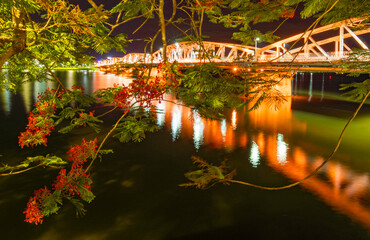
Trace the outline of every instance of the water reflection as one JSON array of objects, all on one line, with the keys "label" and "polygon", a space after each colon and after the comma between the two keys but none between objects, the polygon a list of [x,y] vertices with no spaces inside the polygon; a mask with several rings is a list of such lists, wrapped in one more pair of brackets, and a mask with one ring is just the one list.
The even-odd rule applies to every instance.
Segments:
[{"label": "water reflection", "polygon": [[252,143],[249,159],[253,167],[257,167],[260,163],[260,154],[258,145],[253,141]]},{"label": "water reflection", "polygon": [[202,121],[202,119],[198,112],[195,110],[193,110],[193,122],[194,120],[193,127],[193,135],[194,145],[196,149],[199,149],[203,142],[204,134],[203,136],[204,129],[204,125]]},{"label": "water reflection", "polygon": [[[306,176],[321,163],[327,155],[317,150],[321,147],[320,139],[305,139],[309,132],[309,120],[299,120],[292,109],[292,97],[286,97],[286,101],[281,104],[277,110],[263,103],[257,110],[250,112],[243,110],[236,110],[226,113],[226,117],[220,121],[201,118],[197,112],[183,106],[164,101],[156,105],[161,112],[157,116],[157,125],[169,129],[173,142],[181,138],[193,140],[194,149],[224,149],[228,151],[239,150],[245,151],[245,157],[242,161],[250,161],[246,164],[255,168],[265,164],[293,181],[300,180]],[[353,152],[349,151],[338,153],[334,159],[328,163],[320,173],[301,185],[305,189],[311,192],[332,207],[358,221],[370,229],[370,210],[368,202],[370,191],[370,181],[368,172],[356,170],[337,160],[342,156],[351,156]],[[96,72],[71,72],[58,73],[66,78],[66,86],[71,87],[76,84],[82,85],[88,93],[117,84],[128,84],[132,80],[113,75]],[[37,97],[38,93],[48,88],[55,88],[55,83],[36,82],[25,84],[21,92],[23,104],[26,112],[30,110]],[[12,106],[12,93],[4,91],[0,92],[1,110],[7,114],[14,110]],[[297,90],[302,74],[297,74],[293,89]],[[356,138],[367,139],[366,133],[362,132]],[[324,134],[326,123],[319,127],[321,134]],[[287,81],[285,87],[287,91],[293,87]],[[314,87],[313,81],[310,80],[310,92]],[[167,96],[167,100],[175,100],[173,96]],[[323,92],[324,86],[321,81],[320,87]],[[363,124],[359,121],[352,124]]]},{"label": "water reflection", "polygon": [[[320,165],[326,156],[310,151],[313,144],[319,146],[321,142],[308,142],[298,146],[293,142],[294,136],[304,136],[307,132],[307,124],[295,118],[291,106],[292,100],[289,96],[284,103],[277,110],[264,104],[254,112],[235,111],[230,112],[230,117],[219,121],[200,118],[197,113],[193,111],[193,118],[187,116],[192,114],[188,108],[168,103],[164,104],[166,116],[164,125],[170,125],[173,140],[178,139],[181,131],[181,138],[193,138],[195,149],[204,148],[222,148],[230,150],[238,148],[247,149],[248,158],[251,165],[255,168],[261,165],[261,159],[266,159],[266,164],[293,181],[301,180]],[[360,222],[370,229],[370,209],[366,201],[370,192],[369,173],[355,171],[344,165],[334,158],[319,174],[304,182],[301,186],[316,195],[322,200],[337,210]],[[236,119],[239,119],[238,129]],[[306,145],[311,146],[305,150]],[[257,132],[251,132],[251,128]],[[251,144],[247,145],[250,140]]]},{"label": "water reflection", "polygon": [[182,112],[181,110],[182,106],[176,105],[175,105],[171,113],[172,115],[171,127],[172,133],[172,140],[174,141],[178,138],[179,138],[181,131],[182,122],[181,115],[182,117]]},{"label": "water reflection", "polygon": [[283,134],[279,134],[281,133],[277,134],[277,158],[280,164],[285,164],[287,160],[287,155],[288,145],[285,141],[284,143],[284,138]]},{"label": "water reflection", "polygon": [[11,109],[11,92],[9,91],[0,91],[0,93],[1,99],[0,99],[2,103],[2,108],[5,114],[8,115],[10,113]]}]

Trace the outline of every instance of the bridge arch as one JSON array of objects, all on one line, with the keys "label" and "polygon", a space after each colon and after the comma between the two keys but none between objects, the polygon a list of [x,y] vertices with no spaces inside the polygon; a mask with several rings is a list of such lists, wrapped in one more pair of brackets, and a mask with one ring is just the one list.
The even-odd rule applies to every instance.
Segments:
[{"label": "bridge arch", "polygon": [[[346,57],[352,50],[350,46],[345,42],[349,39],[356,43],[359,47],[365,50],[369,50],[367,44],[358,37],[358,36],[370,33],[370,25],[366,23],[364,18],[357,18],[355,19],[350,19],[330,24],[281,40],[267,46],[260,48],[240,44],[222,43],[207,41],[203,41],[201,46],[196,42],[181,42],[172,44],[167,46],[167,57],[170,62],[177,61],[183,63],[196,63],[212,61],[224,63],[233,62],[237,60],[245,60],[259,62],[290,62],[294,60],[296,62],[327,62],[336,61]],[[121,58],[116,58],[104,60],[97,64],[97,67],[113,65],[119,63],[151,63],[149,62],[158,63],[163,60],[162,49],[155,51],[152,55],[141,53],[130,53]],[[200,57],[205,51],[208,55],[208,58]],[[352,30],[353,26],[357,28]]]},{"label": "bridge arch", "polygon": [[[281,40],[262,48],[258,49],[256,54],[258,61],[272,61],[285,62],[294,60],[303,62],[332,61],[339,60],[349,54],[353,50],[345,43],[345,39],[353,38],[359,47],[365,50],[369,50],[368,45],[357,36],[370,33],[370,27],[363,23],[365,19],[356,18],[358,19],[350,19],[330,24]],[[352,31],[350,27],[359,27],[359,26],[363,27]],[[286,46],[291,46],[290,48]]]}]

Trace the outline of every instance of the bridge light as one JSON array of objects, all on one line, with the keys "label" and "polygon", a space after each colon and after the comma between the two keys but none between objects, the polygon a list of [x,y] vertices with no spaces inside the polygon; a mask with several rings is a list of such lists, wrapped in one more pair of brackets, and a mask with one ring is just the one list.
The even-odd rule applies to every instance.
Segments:
[{"label": "bridge light", "polygon": [[163,51],[163,48],[160,48],[160,51]]},{"label": "bridge light", "polygon": [[180,43],[175,43],[175,45],[178,49],[180,47],[179,44]]}]

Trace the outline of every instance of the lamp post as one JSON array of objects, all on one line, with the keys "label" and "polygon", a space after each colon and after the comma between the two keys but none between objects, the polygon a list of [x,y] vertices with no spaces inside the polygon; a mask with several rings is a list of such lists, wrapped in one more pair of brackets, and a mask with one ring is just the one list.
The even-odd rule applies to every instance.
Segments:
[{"label": "lamp post", "polygon": [[257,42],[260,40],[259,37],[256,37],[255,40],[255,61],[257,61]]}]

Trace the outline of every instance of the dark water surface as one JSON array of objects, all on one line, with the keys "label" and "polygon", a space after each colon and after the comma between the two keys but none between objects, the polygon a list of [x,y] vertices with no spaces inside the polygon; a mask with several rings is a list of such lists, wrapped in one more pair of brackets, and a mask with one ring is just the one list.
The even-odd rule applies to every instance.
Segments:
[{"label": "dark water surface", "polygon": [[[102,162],[96,162],[92,171],[93,184],[92,189],[96,196],[95,200],[86,206],[87,212],[85,216],[76,219],[74,207],[66,201],[57,215],[45,218],[43,225],[35,226],[24,222],[23,210],[33,191],[46,185],[50,187],[59,171],[52,169],[39,169],[19,175],[0,178],[0,240],[20,239],[51,240],[77,239],[87,240],[110,239],[146,240],[166,239],[170,240],[239,239],[370,239],[370,105],[366,105],[348,129],[338,152],[328,164],[315,176],[294,188],[278,191],[266,191],[238,185],[223,186],[217,185],[207,190],[179,187],[178,184],[185,183],[184,173],[193,169],[190,156],[199,156],[215,164],[227,158],[230,166],[237,169],[236,179],[268,186],[280,186],[304,178],[330,154],[342,129],[356,107],[356,103],[338,100],[337,85],[349,79],[338,74],[296,74],[291,86],[293,95],[277,110],[262,105],[258,110],[251,112],[229,110],[222,121],[202,119],[197,113],[185,107],[163,102],[157,106],[165,112],[158,117],[159,132],[150,135],[141,143],[122,144],[115,139],[108,140],[106,148],[113,148],[115,153],[104,157]],[[25,84],[17,96],[7,92],[0,92],[0,122],[1,126],[0,145],[0,162],[14,164],[28,156],[51,154],[65,157],[70,145],[80,143],[82,137],[103,139],[88,129],[78,129],[67,136],[55,133],[49,138],[48,147],[26,148],[22,149],[17,146],[19,132],[24,130],[28,114],[39,92],[56,86],[51,83]],[[88,93],[118,83],[128,83],[130,79],[88,71],[65,71],[57,73],[69,88],[74,84],[83,86]],[[119,112],[106,119],[106,127],[101,133],[107,132]]]}]

